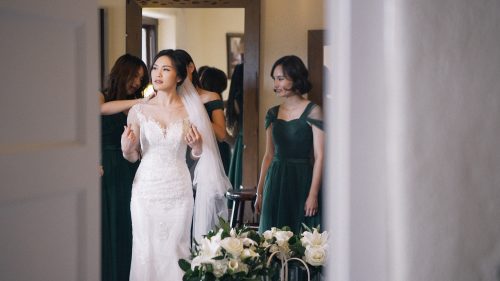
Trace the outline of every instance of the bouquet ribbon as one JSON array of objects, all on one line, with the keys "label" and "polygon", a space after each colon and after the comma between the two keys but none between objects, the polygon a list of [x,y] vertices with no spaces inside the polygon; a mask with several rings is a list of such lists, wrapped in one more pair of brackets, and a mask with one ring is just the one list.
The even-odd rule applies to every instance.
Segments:
[{"label": "bouquet ribbon", "polygon": [[[310,281],[310,271],[307,265],[302,259],[296,258],[292,258],[288,259],[282,255],[279,258],[281,263],[280,278],[281,281],[288,281],[288,262],[292,260],[296,260],[301,262],[305,267],[307,272],[308,281]],[[277,252],[272,253],[268,259],[267,264],[267,266],[269,266],[271,262],[273,257],[278,253],[280,253],[280,251],[275,251]]]}]

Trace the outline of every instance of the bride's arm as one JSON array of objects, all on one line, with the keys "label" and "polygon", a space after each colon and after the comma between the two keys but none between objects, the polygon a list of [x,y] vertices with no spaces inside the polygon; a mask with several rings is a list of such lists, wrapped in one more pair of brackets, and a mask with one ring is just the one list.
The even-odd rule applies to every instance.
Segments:
[{"label": "bride's arm", "polygon": [[136,114],[136,110],[130,110],[127,120],[127,125],[124,129],[121,139],[121,145],[123,157],[130,162],[135,162],[140,159],[140,142],[139,138],[140,134],[140,128],[137,121]]}]

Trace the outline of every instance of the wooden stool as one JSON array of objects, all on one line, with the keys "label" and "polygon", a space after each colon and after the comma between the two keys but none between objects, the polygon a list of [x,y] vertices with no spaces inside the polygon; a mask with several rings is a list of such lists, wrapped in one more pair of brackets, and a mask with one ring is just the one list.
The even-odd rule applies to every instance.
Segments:
[{"label": "wooden stool", "polygon": [[233,200],[232,211],[230,220],[230,224],[231,228],[243,225],[244,211],[245,207],[245,202],[250,201],[252,204],[256,198],[256,189],[247,189],[243,188],[238,191],[234,190],[227,191],[225,196],[229,200]]}]

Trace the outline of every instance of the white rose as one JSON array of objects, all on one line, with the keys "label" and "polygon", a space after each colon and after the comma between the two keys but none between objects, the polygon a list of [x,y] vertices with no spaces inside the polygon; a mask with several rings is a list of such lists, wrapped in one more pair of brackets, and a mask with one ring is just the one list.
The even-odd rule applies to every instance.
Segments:
[{"label": "white rose", "polygon": [[320,266],[324,264],[325,263],[326,255],[326,251],[324,247],[318,246],[311,246],[306,248],[305,253],[305,261],[310,264],[314,266]]},{"label": "white rose", "polygon": [[237,238],[232,237],[228,237],[223,239],[220,243],[221,246],[229,253],[234,257],[239,257],[241,253],[243,250],[243,244],[241,240]]},{"label": "white rose", "polygon": [[275,239],[276,237],[277,244],[281,246],[285,243],[293,236],[293,232],[289,231],[276,231],[276,233],[274,235]]},{"label": "white rose", "polygon": [[325,247],[327,242],[328,236],[328,232],[326,231],[322,232],[324,233],[319,233],[317,229],[315,228],[314,227],[313,233],[307,231],[303,232],[301,240],[301,242],[304,247],[313,246],[320,246]]},{"label": "white rose", "polygon": [[227,260],[218,260],[213,263],[213,274],[218,278],[222,277],[226,272],[227,270]]},{"label": "white rose", "polygon": [[268,240],[272,239],[274,235],[276,232],[276,227],[272,227],[271,230],[268,230],[263,233],[264,238],[267,240]]},{"label": "white rose", "polygon": [[249,238],[239,238],[241,239],[243,244],[245,244],[243,245],[247,247],[251,246],[256,245],[258,244],[253,240]]}]

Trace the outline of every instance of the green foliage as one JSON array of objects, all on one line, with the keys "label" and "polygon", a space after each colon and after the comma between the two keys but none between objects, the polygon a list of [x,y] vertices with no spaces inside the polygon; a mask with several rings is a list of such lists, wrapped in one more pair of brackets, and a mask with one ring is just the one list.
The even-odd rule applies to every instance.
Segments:
[{"label": "green foliage", "polygon": [[178,262],[179,265],[182,270],[186,272],[186,271],[190,271],[191,269],[191,264],[187,261],[184,259],[180,259]]}]

